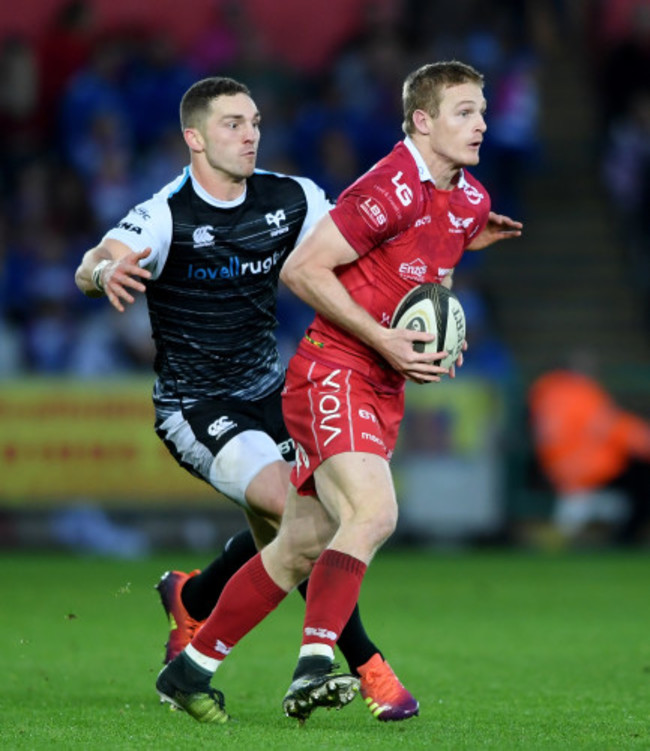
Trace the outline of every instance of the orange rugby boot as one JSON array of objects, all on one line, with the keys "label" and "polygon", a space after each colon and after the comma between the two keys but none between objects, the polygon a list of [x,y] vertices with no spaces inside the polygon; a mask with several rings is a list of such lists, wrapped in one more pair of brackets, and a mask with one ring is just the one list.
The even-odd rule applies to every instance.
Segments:
[{"label": "orange rugby boot", "polygon": [[387,662],[383,660],[380,654],[376,653],[368,662],[358,668],[361,679],[361,695],[373,716],[380,721],[400,721],[419,714],[419,703],[403,685]]},{"label": "orange rugby boot", "polygon": [[166,644],[166,650],[164,664],[168,664],[172,660],[189,644],[197,630],[202,625],[203,621],[198,621],[192,618],[184,607],[181,597],[181,590],[188,579],[200,573],[198,569],[188,573],[177,571],[168,571],[164,573],[156,587],[169,622],[170,628],[169,638]]}]

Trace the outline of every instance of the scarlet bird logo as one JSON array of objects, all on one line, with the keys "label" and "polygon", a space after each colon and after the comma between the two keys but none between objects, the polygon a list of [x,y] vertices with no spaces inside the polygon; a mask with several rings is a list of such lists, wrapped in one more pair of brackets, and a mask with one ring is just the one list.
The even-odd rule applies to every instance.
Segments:
[{"label": "scarlet bird logo", "polygon": [[450,223],[452,226],[449,231],[453,233],[461,233],[469,227],[474,221],[474,217],[469,217],[465,218],[456,216],[451,211],[447,211]]}]

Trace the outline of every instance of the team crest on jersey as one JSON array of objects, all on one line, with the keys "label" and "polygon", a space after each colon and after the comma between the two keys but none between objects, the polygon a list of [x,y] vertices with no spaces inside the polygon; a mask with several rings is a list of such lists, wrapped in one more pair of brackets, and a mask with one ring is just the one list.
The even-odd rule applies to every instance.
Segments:
[{"label": "team crest on jersey", "polygon": [[474,221],[474,217],[470,217],[466,218],[456,216],[450,211],[448,211],[448,216],[451,226],[449,230],[450,233],[463,233]]},{"label": "team crest on jersey", "polygon": [[275,237],[279,235],[287,233],[289,231],[289,227],[281,224],[287,221],[285,212],[282,208],[274,212],[269,212],[265,214],[265,219],[270,228],[272,226],[276,228],[271,230],[271,237]]},{"label": "team crest on jersey", "polygon": [[373,197],[361,197],[357,203],[359,212],[366,223],[373,230],[378,231],[383,228],[387,221],[387,215],[385,210],[380,201]]},{"label": "team crest on jersey", "polygon": [[196,228],[193,233],[193,243],[195,248],[200,247],[204,247],[212,245],[214,242],[213,227],[209,225],[205,225]]},{"label": "team crest on jersey", "polygon": [[398,271],[399,274],[402,279],[415,281],[422,284],[425,280],[425,277],[428,267],[426,263],[421,258],[417,258],[409,262],[404,262],[400,264]]},{"label": "team crest on jersey", "polygon": [[482,193],[475,187],[464,181],[462,188],[465,194],[467,199],[471,204],[476,205],[480,203],[484,198],[484,194]]},{"label": "team crest on jersey", "polygon": [[275,212],[270,212],[266,213],[265,217],[266,221],[269,226],[273,225],[278,228],[279,228],[282,222],[286,221],[286,217],[285,213],[283,209],[280,209]]}]

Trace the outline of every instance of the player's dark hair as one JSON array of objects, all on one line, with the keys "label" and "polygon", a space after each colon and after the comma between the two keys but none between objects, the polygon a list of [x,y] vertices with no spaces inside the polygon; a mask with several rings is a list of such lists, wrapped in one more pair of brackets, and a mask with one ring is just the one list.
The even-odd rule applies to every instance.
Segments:
[{"label": "player's dark hair", "polygon": [[222,96],[233,96],[240,93],[251,96],[249,89],[246,85],[228,77],[209,77],[196,82],[185,92],[180,104],[180,119],[182,129],[196,127],[201,119],[209,112],[211,102],[215,99]]},{"label": "player's dark hair", "polygon": [[434,118],[438,117],[440,104],[445,88],[466,83],[474,83],[482,87],[484,83],[484,78],[482,74],[470,65],[454,60],[431,63],[424,65],[408,75],[404,82],[402,95],[404,118],[402,129],[407,135],[411,135],[415,129],[413,121],[413,116],[416,110],[422,110],[428,113]]}]

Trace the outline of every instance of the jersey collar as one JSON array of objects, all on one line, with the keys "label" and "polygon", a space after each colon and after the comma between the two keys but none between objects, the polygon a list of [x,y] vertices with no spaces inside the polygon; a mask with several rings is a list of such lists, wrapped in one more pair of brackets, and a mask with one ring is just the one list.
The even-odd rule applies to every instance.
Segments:
[{"label": "jersey collar", "polygon": [[247,193],[247,184],[245,188],[242,194],[232,201],[225,201],[216,198],[203,188],[195,178],[192,171],[191,166],[187,166],[188,172],[191,179],[193,188],[197,195],[206,202],[218,208],[233,208],[240,205],[245,201]]},{"label": "jersey collar", "polygon": [[[435,185],[435,181],[431,174],[429,169],[424,160],[421,154],[410,137],[406,136],[403,142],[415,160],[418,170],[421,182],[430,181]],[[461,189],[468,186],[463,169],[461,168],[457,184],[453,186]]]}]

